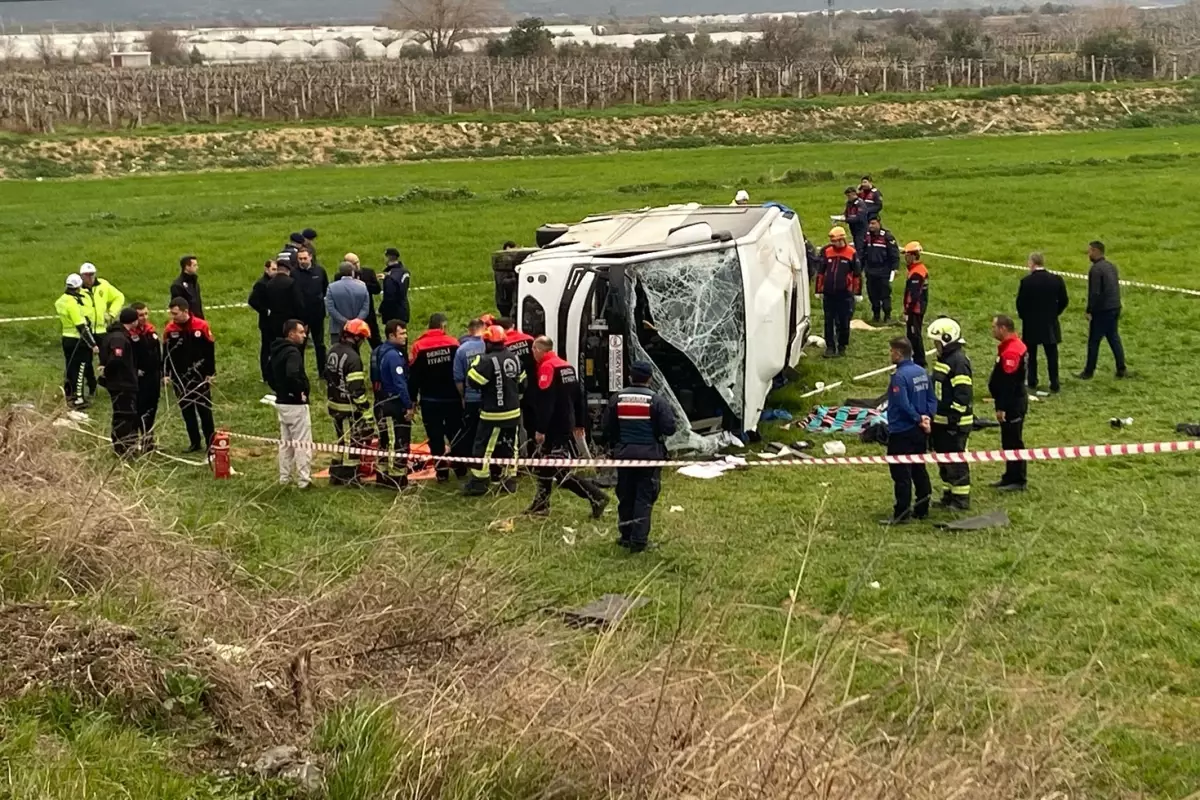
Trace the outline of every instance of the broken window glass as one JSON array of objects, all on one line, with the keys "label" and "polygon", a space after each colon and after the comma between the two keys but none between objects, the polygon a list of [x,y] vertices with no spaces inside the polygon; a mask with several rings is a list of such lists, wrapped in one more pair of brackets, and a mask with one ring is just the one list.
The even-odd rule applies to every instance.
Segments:
[{"label": "broken window glass", "polygon": [[669,257],[634,265],[627,272],[632,290],[627,295],[629,319],[634,321],[637,335],[629,337],[636,358],[652,361],[656,367],[652,387],[666,395],[677,413],[680,431],[667,443],[674,449],[688,447],[710,451],[711,441],[703,441],[702,435],[725,429],[741,430],[744,412],[745,308],[741,268],[736,248],[730,248]]}]

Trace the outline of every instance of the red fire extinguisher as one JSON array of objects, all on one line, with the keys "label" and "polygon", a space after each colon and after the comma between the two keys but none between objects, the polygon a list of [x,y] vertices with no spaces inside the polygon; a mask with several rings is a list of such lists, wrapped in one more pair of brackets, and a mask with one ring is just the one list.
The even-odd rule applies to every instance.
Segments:
[{"label": "red fire extinguisher", "polygon": [[361,480],[369,480],[375,476],[375,467],[377,459],[375,451],[379,449],[379,439],[376,437],[370,440],[369,447],[372,452],[364,452],[360,459],[358,475]]},{"label": "red fire extinguisher", "polygon": [[215,479],[228,479],[231,475],[230,450],[230,439],[228,430],[220,429],[214,436],[212,446],[212,460]]}]

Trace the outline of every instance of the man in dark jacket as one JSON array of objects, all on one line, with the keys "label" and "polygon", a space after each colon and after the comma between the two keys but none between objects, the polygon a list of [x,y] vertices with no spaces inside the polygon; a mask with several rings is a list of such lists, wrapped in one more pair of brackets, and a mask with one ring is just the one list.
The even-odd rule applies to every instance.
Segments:
[{"label": "man in dark jacket", "polygon": [[1100,341],[1107,339],[1116,361],[1116,378],[1126,377],[1125,355],[1118,327],[1121,309],[1120,288],[1118,270],[1105,256],[1105,246],[1100,240],[1089,243],[1088,255],[1092,265],[1088,273],[1088,297],[1086,315],[1089,322],[1089,331],[1086,366],[1078,376],[1082,380],[1091,380],[1097,366]]},{"label": "man in dark jacket", "polygon": [[209,327],[205,321],[191,315],[187,300],[182,297],[171,301],[169,311],[171,319],[164,331],[163,359],[164,371],[164,383],[170,383],[174,388],[190,442],[189,452],[206,452],[211,445],[215,429],[212,410],[211,382],[215,374],[215,342]]},{"label": "man in dark jacket", "polygon": [[295,254],[295,267],[292,271],[292,278],[302,303],[302,313],[299,319],[304,322],[313,343],[318,367],[325,364],[326,350],[325,328],[326,320],[325,298],[329,283],[328,277],[323,267],[315,262],[310,251],[302,248]]},{"label": "man in dark jacket", "polygon": [[138,383],[135,349],[130,333],[136,328],[138,319],[137,312],[131,308],[125,308],[120,312],[119,319],[110,325],[100,348],[99,359],[101,370],[100,382],[110,394],[112,405],[111,436],[114,452],[122,458],[136,454],[139,435],[139,419],[137,411]]},{"label": "man in dark jacket", "polygon": [[[553,341],[543,335],[533,342],[532,353],[537,365],[537,379],[527,396],[532,399],[528,405],[532,418],[529,426],[533,429],[537,456],[543,458],[575,458],[580,452],[576,442],[584,436],[584,425],[587,419],[586,397],[574,366],[554,353]],[[540,467],[535,470],[538,477],[537,491],[531,507],[526,513],[535,516],[548,516],[550,511],[550,497],[555,484],[590,502],[592,518],[599,520],[609,500],[595,482],[575,475],[570,469],[558,467]]]},{"label": "man in dark jacket", "polygon": [[198,259],[193,255],[185,255],[180,260],[180,274],[170,286],[170,300],[180,297],[188,300],[191,314],[200,319],[205,318],[198,277]]},{"label": "man in dark jacket", "polygon": [[[438,312],[430,317],[428,330],[418,337],[412,347],[409,371],[409,388],[413,401],[419,404],[431,454],[434,458],[438,483],[448,481],[451,467],[445,462],[438,460],[456,441],[460,435],[463,419],[462,401],[454,377],[454,364],[459,345],[459,341],[446,332],[447,316]],[[453,469],[460,478],[467,474],[467,464],[455,462]]]},{"label": "man in dark jacket", "polygon": [[841,219],[849,230],[856,250],[860,248],[867,232],[868,216],[862,200],[854,187],[847,187],[844,191],[846,202],[845,208]]},{"label": "man in dark jacket", "polygon": [[409,373],[406,350],[408,338],[407,331],[399,321],[393,320],[385,325],[386,340],[371,353],[372,382],[375,393],[375,416],[379,430],[379,446],[388,455],[381,455],[377,465],[376,480],[378,484],[396,489],[405,489],[408,484],[408,457],[394,458],[392,452],[408,453],[411,443],[411,428],[415,407],[409,388]]},{"label": "man in dark jacket", "polygon": [[293,268],[292,255],[286,251],[280,253],[277,259],[275,275],[268,281],[264,289],[264,300],[267,311],[267,321],[269,337],[273,340],[285,337],[284,329],[287,322],[293,319],[302,319],[304,312],[304,303],[292,276]]},{"label": "man in dark jacket", "polygon": [[[676,431],[676,420],[673,410],[664,398],[650,389],[653,367],[649,362],[639,361],[630,366],[630,386],[613,395],[609,402],[605,422],[606,439],[611,445],[615,458],[629,460],[666,460],[667,452],[664,441]],[[661,490],[661,467],[617,467],[617,482],[619,545],[636,554],[651,548],[649,540],[652,511]]]},{"label": "man in dark jacket", "polygon": [[875,323],[884,322],[890,322],[892,309],[891,284],[892,279],[899,266],[899,246],[891,232],[882,227],[881,219],[876,217],[870,220],[860,256],[872,310],[872,319]]},{"label": "man in dark jacket", "polygon": [[[974,425],[973,406],[973,373],[971,363],[965,352],[961,329],[957,322],[948,318],[939,318],[929,325],[928,335],[934,342],[937,355],[931,374],[937,401],[936,412],[932,422],[931,439],[934,452],[941,453],[961,453],[966,451],[969,435]],[[939,472],[945,489],[939,506],[957,510],[968,510],[970,506],[970,468],[968,463],[939,463]]]},{"label": "man in dark jacket", "polygon": [[[497,324],[504,329],[506,334],[505,347],[520,360],[523,369],[528,376],[532,387],[538,368],[533,349],[534,337],[518,329],[515,319],[505,317],[497,320]],[[525,439],[522,451],[525,456],[533,452],[534,446],[534,435],[533,424],[534,412],[530,404],[532,400],[532,393],[527,391],[522,400],[522,427]]]},{"label": "man in dark jacket", "polygon": [[[1002,448],[1006,450],[1024,450],[1023,426],[1028,407],[1028,398],[1026,390],[1026,360],[1027,348],[1015,331],[1015,323],[1009,316],[1000,315],[993,318],[992,335],[999,343],[997,360],[989,380],[989,391],[993,398],[997,420],[1000,424]],[[1005,492],[1022,491],[1026,488],[1026,461],[1008,461],[1004,475],[993,487]]]},{"label": "man in dark jacket", "polygon": [[279,464],[279,481],[282,486],[290,484],[295,476],[296,485],[303,490],[311,484],[310,466],[313,452],[305,445],[312,441],[309,407],[310,383],[305,371],[303,350],[308,333],[301,321],[293,319],[284,323],[283,330],[284,336],[271,342],[269,383],[276,397],[275,406],[280,427]]},{"label": "man in dark jacket", "polygon": [[[896,369],[891,377],[887,397],[888,455],[922,455],[927,452],[933,417],[936,413],[937,403],[929,377],[924,368],[913,362],[913,347],[907,337],[893,339],[890,344],[890,358]],[[880,521],[885,525],[907,525],[913,519],[925,519],[928,515],[932,490],[927,467],[924,463],[909,464],[893,463],[888,466],[894,485],[894,504],[892,516]],[[914,505],[914,486],[916,495]]]},{"label": "man in dark jacket", "polygon": [[881,193],[873,184],[871,176],[865,175],[861,179],[857,193],[857,197],[862,201],[862,209],[867,222],[878,217],[883,209],[883,201]]},{"label": "man in dark jacket", "polygon": [[270,384],[271,378],[270,358],[271,354],[271,345],[274,339],[271,328],[267,288],[271,279],[277,274],[277,266],[275,261],[267,260],[265,264],[263,273],[254,284],[248,299],[248,304],[258,315],[258,328],[260,335],[260,371],[263,382]]},{"label": "man in dark jacket", "polygon": [[1061,328],[1059,318],[1069,305],[1069,299],[1066,284],[1063,278],[1045,270],[1043,253],[1036,252],[1029,255],[1028,264],[1030,274],[1022,278],[1016,300],[1016,310],[1022,324],[1022,339],[1027,348],[1028,386],[1035,391],[1039,385],[1037,351],[1039,346],[1044,349],[1051,393],[1060,392],[1058,349],[1061,338]]},{"label": "man in dark jacket", "polygon": [[410,319],[410,310],[408,296],[410,285],[410,272],[401,261],[399,251],[395,248],[388,248],[385,253],[386,263],[382,285],[382,300],[379,306],[379,318],[386,323],[392,320],[399,320],[407,326]]},{"label": "man in dark jacket", "polygon": [[823,248],[816,278],[815,293],[822,296],[825,321],[826,350],[824,358],[844,357],[850,338],[850,324],[856,300],[862,294],[861,268],[854,248],[847,243],[845,230],[839,226],[830,230],[830,244]]},{"label": "man in dark jacket", "polygon": [[516,492],[515,466],[493,464],[491,459],[508,459],[516,457],[516,443],[521,416],[520,404],[527,382],[527,376],[518,358],[505,347],[505,332],[500,326],[494,325],[485,329],[483,333],[485,352],[474,357],[466,374],[466,381],[479,390],[481,395],[480,416],[474,444],[473,457],[481,460],[480,464],[471,464],[471,479],[462,487],[465,496],[480,496],[487,492],[489,481],[499,484],[502,491],[511,494]]},{"label": "man in dark jacket", "polygon": [[160,403],[163,371],[161,341],[155,327],[149,318],[149,309],[145,303],[137,302],[132,307],[137,314],[137,325],[131,333],[134,349],[138,380],[137,409],[140,423],[141,447],[142,452],[152,452],[156,447],[154,433],[158,407]]},{"label": "man in dark jacket", "polygon": [[373,351],[382,343],[378,318],[376,312],[376,297],[382,294],[382,286],[375,270],[362,266],[359,257],[354,253],[347,253],[343,260],[354,265],[356,272],[356,278],[366,285],[369,295],[369,306],[366,321],[371,332],[370,342]]}]

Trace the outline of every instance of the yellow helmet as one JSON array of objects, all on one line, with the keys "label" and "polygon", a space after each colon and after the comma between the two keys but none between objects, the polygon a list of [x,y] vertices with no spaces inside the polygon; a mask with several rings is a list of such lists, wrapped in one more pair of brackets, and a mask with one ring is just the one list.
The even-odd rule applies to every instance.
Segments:
[{"label": "yellow helmet", "polygon": [[829,237],[831,240],[838,239],[846,239],[846,232],[844,228],[840,226],[834,226],[829,232]]},{"label": "yellow helmet", "polygon": [[912,241],[905,245],[903,249],[903,253],[914,253],[919,254],[923,252],[922,245],[916,241]]},{"label": "yellow helmet", "polygon": [[949,344],[962,341],[962,333],[960,325],[952,319],[947,317],[943,317],[933,321],[929,326],[927,331],[927,335],[930,339],[943,344]]}]

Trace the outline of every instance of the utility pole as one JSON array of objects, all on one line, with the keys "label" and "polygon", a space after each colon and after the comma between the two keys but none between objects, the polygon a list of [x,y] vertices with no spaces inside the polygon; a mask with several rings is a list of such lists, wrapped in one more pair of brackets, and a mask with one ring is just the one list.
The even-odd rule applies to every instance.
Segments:
[{"label": "utility pole", "polygon": [[828,35],[831,41],[833,37],[834,17],[834,10],[835,0],[826,0],[827,8]]}]

